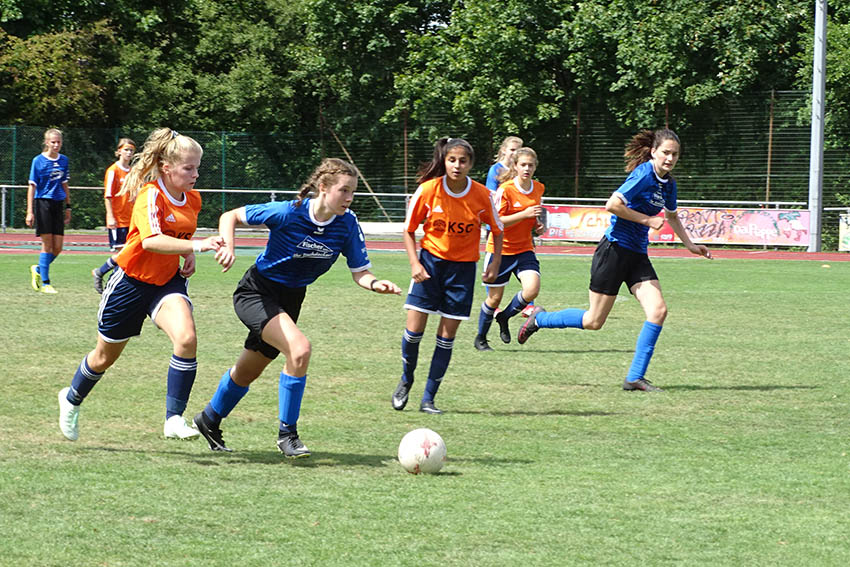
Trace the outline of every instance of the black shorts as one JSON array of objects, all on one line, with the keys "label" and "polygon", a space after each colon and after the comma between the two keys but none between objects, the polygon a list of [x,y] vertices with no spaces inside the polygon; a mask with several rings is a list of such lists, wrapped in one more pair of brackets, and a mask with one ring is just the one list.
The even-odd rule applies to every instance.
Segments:
[{"label": "black shorts", "polygon": [[279,354],[279,350],[261,339],[263,329],[271,319],[284,312],[297,324],[301,306],[306,294],[306,287],[290,288],[262,276],[256,266],[252,265],[245,273],[233,294],[233,301],[236,314],[250,331],[243,345],[246,349],[259,352],[268,358],[275,359]]},{"label": "black shorts", "polygon": [[636,283],[659,279],[651,263],[647,254],[643,254],[627,249],[616,244],[603,237],[597,247],[593,257],[591,270],[590,291],[606,295],[617,295],[621,286],[625,282],[630,291]]},{"label": "black shorts", "polygon": [[34,212],[36,236],[44,234],[51,234],[64,235],[64,219],[65,201],[50,199],[38,198],[34,200]]}]

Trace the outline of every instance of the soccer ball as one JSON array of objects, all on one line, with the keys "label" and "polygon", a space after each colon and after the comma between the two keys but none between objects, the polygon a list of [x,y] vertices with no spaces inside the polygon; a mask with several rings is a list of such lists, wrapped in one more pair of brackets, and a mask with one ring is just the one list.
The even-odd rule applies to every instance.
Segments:
[{"label": "soccer ball", "polygon": [[401,464],[411,474],[427,473],[437,473],[442,467],[446,459],[446,446],[440,435],[428,428],[421,428],[409,432],[402,438],[398,450],[398,459]]}]

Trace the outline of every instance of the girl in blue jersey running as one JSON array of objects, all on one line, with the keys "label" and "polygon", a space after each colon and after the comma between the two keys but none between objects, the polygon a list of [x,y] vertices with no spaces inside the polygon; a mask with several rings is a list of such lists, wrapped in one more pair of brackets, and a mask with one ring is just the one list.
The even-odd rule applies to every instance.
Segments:
[{"label": "girl in blue jersey running", "polygon": [[30,266],[31,286],[35,291],[50,294],[58,293],[51,284],[49,267],[62,251],[64,238],[64,227],[70,223],[71,215],[71,206],[69,186],[69,159],[64,155],[59,153],[63,144],[63,135],[60,130],[52,128],[45,131],[43,141],[43,152],[32,160],[28,183],[27,200],[26,225],[36,229],[36,235],[41,238],[42,246],[37,265]]},{"label": "girl in blue jersey running", "polygon": [[490,167],[485,184],[488,189],[493,193],[497,191],[500,184],[499,176],[507,169],[509,161],[514,154],[523,144],[523,140],[515,136],[508,136],[502,142],[497,154],[495,163]]},{"label": "girl in blue jersey running", "polygon": [[[659,391],[644,377],[668,310],[656,274],[647,254],[648,229],[660,230],[666,220],[690,253],[712,259],[707,247],[693,243],[677,216],[677,194],[676,181],[670,174],[680,157],[680,141],[672,130],[662,129],[654,132],[645,129],[633,137],[625,151],[626,171],[631,173],[618,190],[614,192],[605,205],[607,211],[612,213],[611,224],[597,247],[592,261],[589,310],[569,309],[549,313],[537,306],[519,331],[518,342],[522,344],[540,328],[575,328],[591,330],[601,329],[614,305],[620,286],[623,282],[645,310],[646,319],[637,340],[634,357],[623,385],[623,390]],[[665,218],[656,216],[664,208]]]},{"label": "girl in blue jersey running", "polygon": [[236,225],[266,225],[270,231],[266,247],[243,277],[233,295],[235,311],[249,331],[243,350],[233,367],[225,372],[214,395],[204,410],[195,416],[194,422],[212,451],[230,451],[223,441],[220,425],[247,392],[250,385],[282,351],[286,360],[279,378],[279,429],[277,447],[285,456],[295,458],[310,456],[310,452],[298,437],[297,426],[311,352],[311,343],[296,325],[307,286],[331,268],[341,252],[345,256],[354,281],[362,288],[381,294],[401,294],[400,288],[391,281],[378,279],[371,272],[364,237],[356,216],[350,209],[357,183],[358,172],[354,166],[342,160],[331,158],[322,161],[301,189],[296,200],[249,205],[226,212],[220,218],[219,230],[225,244],[215,256],[226,272],[235,261],[234,233]]}]

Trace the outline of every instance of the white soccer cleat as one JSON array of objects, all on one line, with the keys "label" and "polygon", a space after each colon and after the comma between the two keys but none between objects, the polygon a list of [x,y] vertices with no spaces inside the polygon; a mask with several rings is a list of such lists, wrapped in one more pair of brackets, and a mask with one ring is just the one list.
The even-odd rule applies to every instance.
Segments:
[{"label": "white soccer cleat", "polygon": [[40,289],[41,294],[42,293],[49,294],[55,294],[59,293],[55,290],[51,284],[43,284]]},{"label": "white soccer cleat", "polygon": [[67,399],[67,395],[70,389],[68,386],[58,392],[59,412],[59,426],[61,431],[66,438],[71,441],[78,440],[79,430],[78,420],[80,407],[71,403]]},{"label": "white soccer cleat", "polygon": [[200,432],[196,429],[188,424],[183,416],[179,415],[173,415],[165,421],[163,433],[166,438],[181,439],[187,439],[196,437],[200,435]]}]

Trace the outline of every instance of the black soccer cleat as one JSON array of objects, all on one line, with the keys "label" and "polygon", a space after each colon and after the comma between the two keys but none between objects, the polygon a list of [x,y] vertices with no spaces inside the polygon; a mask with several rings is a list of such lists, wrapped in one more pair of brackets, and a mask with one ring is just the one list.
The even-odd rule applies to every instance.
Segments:
[{"label": "black soccer cleat", "polygon": [[479,351],[492,351],[494,350],[489,344],[485,336],[480,335],[476,335],[474,342],[474,347]]},{"label": "black soccer cleat", "polygon": [[280,433],[277,442],[277,446],[280,452],[284,454],[286,457],[296,459],[309,457],[311,454],[308,448],[300,440],[297,432],[291,432],[289,433]]},{"label": "black soccer cleat", "polygon": [[536,321],[536,316],[541,312],[546,311],[541,307],[535,306],[528,318],[520,329],[517,339],[519,344],[524,344],[532,334],[536,332],[539,328]]},{"label": "black soccer cleat", "polygon": [[226,447],[222,435],[221,429],[208,423],[205,415],[201,412],[194,416],[193,421],[196,427],[203,437],[207,440],[210,450],[215,451],[228,452],[232,452],[232,449]]},{"label": "black soccer cleat", "polygon": [[409,393],[413,382],[405,382],[402,378],[399,383],[392,396],[392,405],[393,409],[400,411],[404,409],[408,401]]},{"label": "black soccer cleat", "polygon": [[422,412],[434,415],[438,415],[444,412],[436,407],[433,401],[423,401],[420,405],[420,412]]},{"label": "black soccer cleat", "polygon": [[650,392],[657,391],[664,391],[658,387],[653,385],[648,379],[642,378],[635,381],[624,380],[622,388],[627,391],[646,391]]},{"label": "black soccer cleat", "polygon": [[504,311],[500,311],[494,318],[498,324],[500,329],[500,338],[504,344],[509,344],[511,341],[511,335],[508,322],[508,318],[503,316],[505,313]]}]

